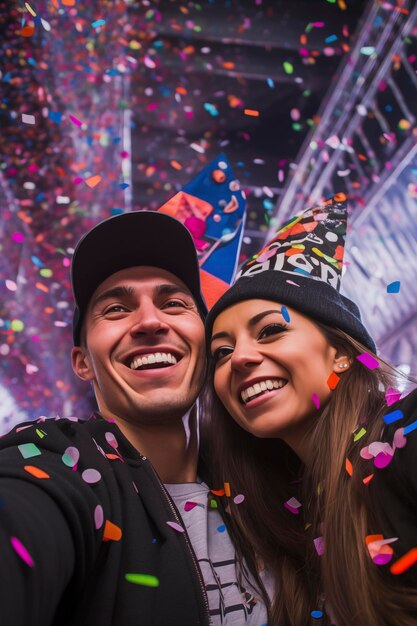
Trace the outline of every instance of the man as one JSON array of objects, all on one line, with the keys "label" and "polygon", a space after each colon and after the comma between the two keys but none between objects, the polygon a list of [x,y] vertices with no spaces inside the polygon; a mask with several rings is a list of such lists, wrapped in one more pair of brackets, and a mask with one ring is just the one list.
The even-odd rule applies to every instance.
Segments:
[{"label": "man", "polygon": [[99,411],[84,423],[73,419],[41,420],[19,426],[0,441],[0,519],[1,545],[0,574],[0,613],[2,626],[137,626],[187,626],[228,624],[258,626],[267,620],[263,604],[255,598],[250,582],[238,582],[232,545],[207,486],[197,480],[198,436],[196,401],[204,381],[205,367],[203,318],[207,309],[200,293],[198,261],[190,233],[176,220],[160,213],[136,211],[105,220],[84,236],[75,250],[72,266],[72,284],[75,298],[73,368],[77,376],[93,385]]}]

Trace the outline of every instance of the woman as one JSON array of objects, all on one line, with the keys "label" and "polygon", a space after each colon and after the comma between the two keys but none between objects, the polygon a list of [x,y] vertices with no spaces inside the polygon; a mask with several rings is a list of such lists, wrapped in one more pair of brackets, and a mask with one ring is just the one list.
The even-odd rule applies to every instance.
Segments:
[{"label": "woman", "polygon": [[285,225],[270,244],[243,267],[237,281],[210,311],[207,322],[207,335],[210,351],[214,389],[218,397],[206,415],[211,414],[213,484],[226,487],[225,501],[241,558],[258,570],[260,560],[275,576],[277,593],[270,609],[269,626],[300,626],[316,623],[344,626],[417,626],[417,429],[417,392],[412,393],[401,401],[395,389],[395,371],[375,355],[375,344],[361,321],[358,307],[339,293],[346,227],[346,203],[342,193],[329,201],[305,212]]}]

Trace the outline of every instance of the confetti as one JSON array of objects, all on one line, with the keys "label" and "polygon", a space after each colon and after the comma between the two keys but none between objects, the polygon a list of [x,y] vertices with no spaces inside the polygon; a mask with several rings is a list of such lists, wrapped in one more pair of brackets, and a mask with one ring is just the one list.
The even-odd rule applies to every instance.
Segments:
[{"label": "confetti", "polygon": [[102,178],[100,175],[94,175],[96,176],[92,176],[85,180],[86,184],[91,188],[94,188],[101,182]]},{"label": "confetti", "polygon": [[245,500],[245,496],[242,494],[238,494],[233,498],[233,502],[236,504],[240,504]]},{"label": "confetti", "polygon": [[340,377],[334,372],[332,372],[329,377],[328,376],[327,383],[328,387],[332,390],[334,390],[339,383],[340,381]]},{"label": "confetti", "polygon": [[132,583],[150,587],[159,587],[159,579],[152,575],[144,574],[128,573],[124,575],[127,581]]},{"label": "confetti", "polygon": [[80,454],[77,448],[73,447],[68,447],[62,456],[62,460],[65,465],[72,468],[77,465],[79,458]]},{"label": "confetti", "polygon": [[167,521],[166,524],[178,532],[183,533],[185,529],[179,524],[175,522],[169,521]]},{"label": "confetti", "polygon": [[324,615],[322,611],[318,610],[314,610],[312,611],[311,612],[311,617],[314,619],[321,619],[323,616]]},{"label": "confetti", "polygon": [[320,400],[317,394],[315,393],[313,393],[312,396],[313,402],[317,410],[318,409],[319,409],[321,405]]},{"label": "confetti", "polygon": [[48,474],[39,468],[35,466],[34,466],[26,465],[28,466],[24,466],[24,470],[36,478],[41,479],[48,479],[50,478],[49,474]]},{"label": "confetti", "polygon": [[104,521],[104,513],[103,509],[101,505],[97,505],[95,508],[94,513],[94,519],[95,527],[98,531],[102,526]]},{"label": "confetti", "polygon": [[23,123],[32,125],[36,123],[36,120],[34,115],[24,114],[22,114],[22,121]]},{"label": "confetti", "polygon": [[367,353],[363,353],[361,354],[356,356],[356,359],[361,362],[364,366],[371,370],[375,369],[379,367],[379,363],[377,359],[376,359],[371,355]]},{"label": "confetti", "polygon": [[403,573],[413,565],[417,562],[417,547],[410,550],[396,561],[390,568],[390,572],[395,575],[399,575]]},{"label": "confetti", "polygon": [[281,309],[281,313],[284,319],[287,323],[290,323],[290,316],[288,310],[285,306],[282,306]]},{"label": "confetti", "polygon": [[300,502],[294,497],[293,497],[288,500],[288,501],[284,502],[284,507],[292,513],[296,515],[300,514],[299,513],[299,510],[302,506]]},{"label": "confetti", "polygon": [[90,484],[94,484],[100,481],[101,479],[101,475],[99,471],[95,469],[92,468],[88,468],[82,472],[82,478],[86,483]]},{"label": "confetti", "polygon": [[386,424],[390,424],[395,422],[401,419],[403,419],[404,416],[402,411],[400,410],[395,410],[395,411],[388,413],[383,416],[383,420]]},{"label": "confetti", "polygon": [[104,528],[103,536],[102,540],[106,542],[107,541],[119,541],[122,536],[122,532],[121,528],[110,521],[106,520]]},{"label": "confetti", "polygon": [[20,558],[30,567],[34,567],[34,562],[31,556],[26,548],[18,538],[13,536],[10,538],[10,542],[13,548]]},{"label": "confetti", "polygon": [[33,443],[28,443],[19,445],[18,444],[18,448],[24,459],[30,458],[41,455],[41,450]]},{"label": "confetti", "polygon": [[400,281],[396,281],[387,285],[387,293],[391,293],[396,294],[400,292]]}]

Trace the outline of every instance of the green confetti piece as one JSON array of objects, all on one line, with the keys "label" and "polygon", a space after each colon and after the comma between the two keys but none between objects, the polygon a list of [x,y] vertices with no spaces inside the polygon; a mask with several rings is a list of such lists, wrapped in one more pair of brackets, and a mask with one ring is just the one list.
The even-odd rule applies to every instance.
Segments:
[{"label": "green confetti piece", "polygon": [[366,429],[362,427],[354,436],[353,441],[356,442],[366,434]]},{"label": "green confetti piece", "polygon": [[32,457],[41,455],[41,452],[37,446],[33,443],[25,443],[27,444],[22,444],[18,446],[18,448],[24,459],[30,458]]},{"label": "green confetti piece", "polygon": [[286,74],[293,74],[294,70],[292,63],[286,61],[283,63],[283,67]]},{"label": "green confetti piece", "polygon": [[142,585],[150,587],[159,587],[159,579],[152,575],[145,574],[127,573],[125,576],[126,581],[136,584]]},{"label": "green confetti piece", "polygon": [[215,499],[211,499],[210,502],[210,508],[215,509],[219,508],[218,507],[217,501]]}]

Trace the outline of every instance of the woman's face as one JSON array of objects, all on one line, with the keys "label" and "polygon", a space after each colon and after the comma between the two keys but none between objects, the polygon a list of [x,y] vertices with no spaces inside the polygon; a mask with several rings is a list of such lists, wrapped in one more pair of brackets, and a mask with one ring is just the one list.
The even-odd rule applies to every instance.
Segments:
[{"label": "woman's face", "polygon": [[310,420],[317,415],[330,397],[331,391],[327,381],[333,372],[339,373],[345,370],[339,366],[347,362],[346,357],[339,357],[317,325],[301,314],[272,301],[254,299],[235,304],[218,315],[213,327],[211,346],[211,354],[214,361],[214,384],[216,392],[227,410],[241,427],[257,437],[278,437],[283,439],[296,451],[308,430]]}]

